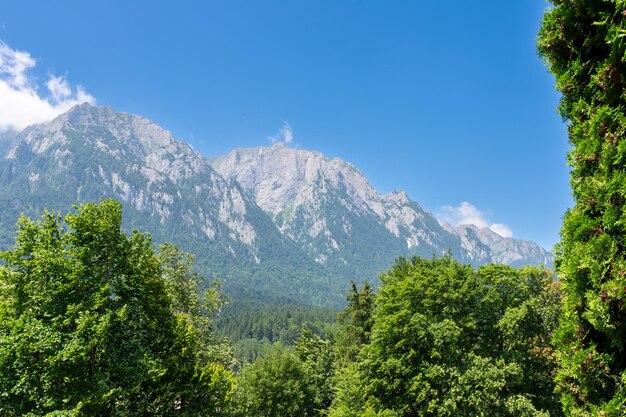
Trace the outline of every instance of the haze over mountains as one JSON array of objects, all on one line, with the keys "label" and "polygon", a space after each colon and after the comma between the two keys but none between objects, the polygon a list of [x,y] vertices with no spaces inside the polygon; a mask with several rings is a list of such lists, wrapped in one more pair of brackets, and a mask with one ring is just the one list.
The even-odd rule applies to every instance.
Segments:
[{"label": "haze over mountains", "polygon": [[37,218],[44,207],[65,212],[74,204],[110,197],[123,203],[125,228],[150,232],[156,242],[169,241],[196,255],[199,267],[206,276],[221,279],[227,291],[235,297],[276,302],[333,305],[341,304],[350,279],[375,281],[377,274],[387,269],[398,256],[439,256],[448,252],[459,261],[476,265],[493,262],[520,265],[552,264],[552,255],[532,242],[504,238],[488,229],[465,225],[455,228],[439,224],[435,217],[400,190],[381,196],[355,166],[336,158],[329,158],[318,152],[294,148],[278,143],[270,147],[236,149],[221,157],[207,159],[157,125],[142,117],[119,112],[109,107],[94,107],[83,103],[49,122],[31,126],[16,134],[7,132],[0,136],[0,228],[0,246],[5,250],[12,242],[17,217],[23,212]]}]

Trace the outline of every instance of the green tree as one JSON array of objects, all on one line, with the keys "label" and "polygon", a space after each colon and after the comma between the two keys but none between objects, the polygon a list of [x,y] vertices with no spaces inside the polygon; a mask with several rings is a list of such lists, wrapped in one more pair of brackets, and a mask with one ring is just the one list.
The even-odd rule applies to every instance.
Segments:
[{"label": "green tree", "polygon": [[236,415],[242,417],[254,416],[263,417],[308,417],[316,415],[315,406],[316,393],[310,383],[311,377],[309,370],[294,351],[279,344],[274,344],[265,354],[243,369],[238,378],[238,388],[235,398]]},{"label": "green tree", "polygon": [[583,1],[552,0],[554,7],[546,12],[539,35],[538,48],[556,79],[556,87],[562,94],[559,110],[567,125],[569,140],[572,146],[567,160],[571,168],[571,184],[575,206],[565,214],[556,260],[557,272],[565,293],[563,317],[557,335],[559,370],[557,378],[561,399],[567,415],[578,416],[590,415],[607,416],[624,415],[626,404],[626,236],[626,4],[623,0]]},{"label": "green tree", "polygon": [[164,242],[159,247],[158,258],[166,291],[170,298],[171,306],[173,312],[192,324],[198,339],[198,353],[201,361],[205,363],[216,362],[229,366],[233,364],[233,349],[228,339],[217,337],[215,330],[215,319],[223,307],[225,302],[219,290],[219,281],[208,287],[204,278],[194,271],[194,255],[185,253],[175,246]]},{"label": "green tree", "polygon": [[373,322],[373,315],[375,295],[373,290],[369,283],[364,283],[360,291],[352,280],[350,290],[346,298],[348,305],[339,315],[338,320],[343,326],[342,330],[337,333],[335,341],[337,361],[339,366],[355,361],[362,345],[369,343]]},{"label": "green tree", "polygon": [[332,382],[334,374],[334,354],[332,344],[328,341],[321,338],[306,327],[304,327],[295,347],[296,351],[307,370],[308,378],[308,382],[315,395],[313,407],[316,411],[316,415],[321,415],[330,405],[334,396],[334,392]]},{"label": "green tree", "polygon": [[398,417],[399,413],[384,408],[374,395],[368,394],[365,379],[362,372],[363,363],[350,362],[337,369],[333,379],[333,384],[335,391],[335,395],[332,403],[328,410],[327,417]]},{"label": "green tree", "polygon": [[[369,396],[361,406],[365,411],[369,405],[379,411],[390,410],[402,416],[535,416],[558,415],[558,403],[554,397],[550,374],[553,367],[548,343],[558,312],[558,299],[548,272],[536,269],[515,270],[503,265],[492,265],[475,270],[446,257],[440,260],[402,259],[388,272],[381,276],[382,284],[377,298],[370,345],[364,345],[359,371],[359,383]],[[556,297],[549,310],[544,304]]]},{"label": "green tree", "polygon": [[332,417],[348,417],[384,415],[394,415],[387,411],[383,414],[376,412],[372,404],[373,399],[366,394],[359,362],[359,355],[363,346],[369,344],[374,321],[373,316],[375,295],[371,286],[365,282],[360,291],[353,280],[346,299],[349,305],[338,315],[338,320],[342,327],[334,339],[334,350],[333,373],[331,381],[334,391],[331,404],[328,410],[328,415]]},{"label": "green tree", "polygon": [[199,339],[190,322],[183,316],[174,314],[149,236],[137,233],[127,236],[120,231],[122,217],[121,206],[111,199],[98,204],[86,204],[77,208],[77,213],[62,217],[46,212],[38,223],[21,217],[14,249],[1,253],[0,281],[0,414],[4,416],[39,415],[71,415],[82,416],[115,415],[126,416],[217,415],[228,406],[233,377],[220,365],[199,362],[197,354]]}]

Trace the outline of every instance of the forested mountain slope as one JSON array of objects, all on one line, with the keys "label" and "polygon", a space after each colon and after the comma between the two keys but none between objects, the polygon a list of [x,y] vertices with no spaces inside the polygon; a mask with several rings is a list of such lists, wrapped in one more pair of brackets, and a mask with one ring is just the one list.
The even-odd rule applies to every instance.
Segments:
[{"label": "forested mountain slope", "polygon": [[46,207],[52,210],[67,210],[71,205],[111,197],[123,203],[125,230],[139,229],[150,232],[156,242],[169,241],[197,255],[197,266],[208,279],[220,279],[226,291],[235,298],[270,302],[334,306],[342,304],[351,279],[375,282],[379,273],[388,269],[399,256],[440,256],[448,252],[461,262],[477,265],[493,262],[521,265],[551,264],[553,256],[533,243],[503,238],[487,229],[464,226],[453,229],[439,224],[433,216],[400,190],[384,195],[377,192],[357,168],[339,158],[329,158],[318,152],[292,148],[280,143],[270,147],[234,150],[223,157],[207,159],[157,125],[142,117],[119,112],[109,107],[95,107],[83,103],[49,122],[31,126],[18,133],[6,132],[0,136],[0,246],[6,249],[14,237],[16,220],[22,212],[36,218]]}]

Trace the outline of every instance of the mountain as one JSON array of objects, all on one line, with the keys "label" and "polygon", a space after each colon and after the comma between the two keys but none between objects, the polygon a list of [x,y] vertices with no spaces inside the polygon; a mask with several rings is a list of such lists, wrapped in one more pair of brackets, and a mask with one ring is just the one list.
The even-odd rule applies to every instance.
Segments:
[{"label": "mountain", "polygon": [[0,155],[3,155],[18,142],[16,138],[18,134],[17,132],[9,130],[9,131],[0,132]]},{"label": "mountain", "polygon": [[454,229],[454,233],[460,237],[463,248],[466,249],[471,258],[471,263],[478,264],[492,263],[507,264],[516,267],[520,267],[528,265],[544,265],[548,267],[553,267],[554,258],[552,254],[540,247],[534,242],[523,240],[502,237],[488,228],[479,228],[473,225],[459,225]]},{"label": "mountain", "polygon": [[279,142],[272,146],[247,149],[235,149],[225,156],[211,159],[211,164],[223,177],[235,180],[254,197],[257,204],[269,214],[281,232],[295,242],[311,257],[334,273],[352,276],[368,276],[387,269],[391,260],[399,256],[440,256],[448,252],[459,261],[478,265],[492,262],[522,265],[543,263],[551,266],[553,256],[533,243],[503,238],[488,229],[479,229],[473,226],[461,226],[455,229],[448,226],[441,226],[432,214],[413,201],[402,191],[395,191],[386,195],[379,194],[356,167],[338,158],[329,158],[318,152],[292,148]]},{"label": "mountain", "polygon": [[270,147],[236,149],[222,157],[207,159],[165,130],[143,117],[119,112],[109,107],[94,107],[83,103],[49,122],[31,126],[20,132],[3,132],[0,137],[0,249],[7,249],[15,236],[15,223],[20,213],[37,218],[44,208],[67,211],[72,205],[111,197],[123,203],[125,230],[149,231],[156,243],[167,241],[195,254],[200,272],[211,279],[219,278],[232,298],[272,302],[336,306],[342,304],[350,279],[375,281],[378,273],[388,269],[397,257],[416,255],[428,257],[449,253],[458,260],[475,265],[492,262],[503,262],[515,265],[552,263],[551,255],[533,243],[503,238],[487,229],[465,226],[454,228],[439,224],[433,216],[400,190],[384,195],[377,192],[357,168],[339,158],[329,158],[317,152],[293,148],[280,143]]},{"label": "mountain", "polygon": [[[95,107],[83,104],[47,123],[32,126],[4,140],[4,155],[0,162],[0,205],[5,208],[0,214],[0,242],[5,249],[13,239],[16,219],[22,212],[37,218],[44,208],[67,211],[72,205],[104,198],[114,198],[123,204],[125,228],[151,232],[155,242],[169,241],[197,255],[198,263],[205,275],[221,279],[229,293],[242,297],[269,299],[287,302],[305,299],[317,304],[341,302],[344,286],[334,282],[325,270],[302,254],[295,244],[281,234],[271,220],[236,182],[226,180],[213,169],[202,156],[161,128],[143,117],[121,113],[107,107]],[[340,293],[329,295],[329,287]]]},{"label": "mountain", "polygon": [[335,273],[351,277],[371,276],[388,268],[395,257],[416,254],[430,257],[433,253],[440,255],[451,249],[456,257],[466,261],[459,239],[444,230],[433,217],[426,212],[416,203],[410,201],[403,192],[396,192],[383,196],[376,191],[356,167],[337,158],[327,158],[322,153],[288,147],[280,142],[273,146],[248,149],[236,149],[225,156],[210,160],[213,167],[226,178],[235,180],[254,197],[257,204],[268,213],[281,232],[299,245],[309,256]]}]

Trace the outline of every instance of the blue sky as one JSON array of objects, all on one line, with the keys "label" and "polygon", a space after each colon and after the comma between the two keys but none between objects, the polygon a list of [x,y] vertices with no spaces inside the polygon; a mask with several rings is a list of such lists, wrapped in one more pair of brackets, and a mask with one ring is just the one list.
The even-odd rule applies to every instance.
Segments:
[{"label": "blue sky", "polygon": [[[43,2],[23,0],[4,3],[0,17],[0,39],[4,44],[5,66],[0,61],[0,75],[16,88],[15,64],[6,70],[7,54],[22,51],[30,59],[23,72],[28,78],[21,88],[42,100],[41,116],[86,98],[117,109],[146,116],[208,156],[224,154],[233,148],[268,145],[272,137],[281,139],[281,131],[293,135],[290,145],[315,150],[344,159],[356,165],[381,193],[404,188],[412,199],[453,222],[470,221],[489,226],[518,238],[533,240],[549,249],[558,241],[562,215],[571,202],[565,154],[568,148],[564,125],[556,112],[559,97],[553,88],[554,80],[536,54],[535,40],[546,1],[370,1],[151,1],[71,1]],[[18,108],[4,94],[5,110]]]}]

